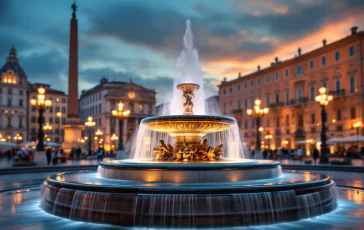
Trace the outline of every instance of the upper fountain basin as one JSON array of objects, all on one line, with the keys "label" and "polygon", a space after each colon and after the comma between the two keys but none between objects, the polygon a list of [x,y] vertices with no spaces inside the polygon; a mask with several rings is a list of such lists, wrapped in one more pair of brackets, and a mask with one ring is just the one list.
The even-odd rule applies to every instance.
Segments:
[{"label": "upper fountain basin", "polygon": [[142,123],[152,130],[161,132],[165,132],[173,136],[178,134],[191,133],[201,134],[205,135],[213,132],[224,131],[232,127],[232,126],[236,121],[235,119],[230,117],[224,116],[200,115],[172,115],[168,116],[155,116],[146,118],[141,121]]}]

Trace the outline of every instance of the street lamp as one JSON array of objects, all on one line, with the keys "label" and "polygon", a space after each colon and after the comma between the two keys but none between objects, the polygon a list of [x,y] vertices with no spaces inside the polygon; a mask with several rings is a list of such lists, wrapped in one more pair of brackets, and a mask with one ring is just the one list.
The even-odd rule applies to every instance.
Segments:
[{"label": "street lamp", "polygon": [[358,139],[359,133],[360,128],[363,126],[362,122],[358,121],[360,122],[357,122],[353,124],[353,128],[357,129],[356,130],[357,142],[357,146],[359,149],[359,143]]},{"label": "street lamp", "polygon": [[326,140],[327,140],[326,135],[326,129],[325,124],[327,117],[326,111],[325,108],[333,99],[333,96],[326,93],[327,91],[325,87],[324,86],[319,89],[319,95],[315,97],[316,103],[317,101],[320,105],[322,109],[321,114],[322,127],[321,134],[321,152],[320,163],[329,163]]},{"label": "street lamp", "polygon": [[252,117],[257,120],[256,121],[257,132],[256,133],[256,146],[257,150],[261,150],[260,133],[263,128],[263,127],[259,126],[261,125],[261,117],[264,115],[268,114],[269,110],[269,108],[262,108],[260,107],[261,103],[261,100],[257,99],[256,99],[254,103],[255,105],[253,111],[252,109],[248,109],[247,111],[247,115]]},{"label": "street lamp", "polygon": [[265,134],[265,139],[267,140],[268,144],[268,149],[270,149],[270,140],[271,140],[273,136],[271,134],[267,134],[266,136]]},{"label": "street lamp", "polygon": [[112,110],[112,116],[119,119],[119,134],[120,132],[119,141],[118,150],[123,151],[124,149],[122,137],[123,137],[122,133],[123,129],[123,120],[128,118],[130,115],[130,110],[124,110],[124,105],[121,101],[120,103],[119,101],[117,110]]},{"label": "street lamp", "polygon": [[92,127],[96,125],[96,122],[94,122],[92,117],[90,115],[87,119],[87,121],[85,123],[86,126],[88,127],[89,131],[88,143],[89,147],[89,154],[91,154],[91,146],[92,142],[90,141],[92,141],[91,136],[91,131]]},{"label": "street lamp", "polygon": [[116,145],[116,140],[120,139],[119,138],[116,134],[113,134],[111,137],[111,139],[113,143],[114,149]]},{"label": "street lamp", "polygon": [[35,99],[30,99],[30,102],[31,106],[37,109],[38,109],[39,113],[38,122],[39,126],[38,135],[38,141],[36,149],[38,151],[44,151],[44,145],[43,140],[44,136],[43,127],[44,120],[43,113],[44,113],[46,109],[50,108],[52,104],[52,101],[50,100],[46,100],[45,94],[46,90],[45,88],[41,87],[37,89],[37,98]]},{"label": "street lamp", "polygon": [[[50,131],[51,131],[53,127],[48,123],[50,122],[47,122],[45,126],[43,128],[45,131],[47,136],[50,136],[48,135]],[[50,138],[46,138],[46,149],[48,147],[47,145],[48,143],[48,139]]]},{"label": "street lamp", "polygon": [[14,137],[14,139],[16,142],[16,147],[18,150],[18,146],[21,140],[22,140],[22,137],[19,133],[15,135],[17,136]]},{"label": "street lamp", "polygon": [[95,133],[95,134],[98,138],[98,139],[102,140],[101,137],[103,134],[103,133],[99,128]]},{"label": "street lamp", "polygon": [[58,143],[61,143],[61,133],[60,126],[62,113],[61,112],[57,112],[56,115],[58,119]]}]

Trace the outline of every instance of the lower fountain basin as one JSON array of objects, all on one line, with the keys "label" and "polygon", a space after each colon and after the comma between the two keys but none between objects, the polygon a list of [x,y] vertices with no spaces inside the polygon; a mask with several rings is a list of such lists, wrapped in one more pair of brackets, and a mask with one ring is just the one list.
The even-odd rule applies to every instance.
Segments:
[{"label": "lower fountain basin", "polygon": [[119,225],[129,227],[161,227],[168,228],[183,227],[187,228],[196,227],[227,227],[268,224],[302,219],[317,216],[331,211],[336,208],[336,190],[334,182],[328,177],[321,174],[291,171],[285,172],[279,177],[261,180],[230,182],[213,182],[199,183],[187,182],[183,183],[175,182],[151,182],[127,180],[116,180],[104,178],[92,172],[87,172],[58,174],[52,177],[47,178],[42,188],[41,205],[44,210],[54,215],[81,221]]},{"label": "lower fountain basin", "polygon": [[195,161],[191,162],[169,161],[140,160],[112,160],[114,161],[101,162],[98,169],[98,172],[101,177],[113,179],[152,182],[194,182],[198,183],[215,182],[231,182],[251,180],[268,179],[278,177],[281,175],[281,167],[279,161],[261,160],[229,160],[207,161]]}]

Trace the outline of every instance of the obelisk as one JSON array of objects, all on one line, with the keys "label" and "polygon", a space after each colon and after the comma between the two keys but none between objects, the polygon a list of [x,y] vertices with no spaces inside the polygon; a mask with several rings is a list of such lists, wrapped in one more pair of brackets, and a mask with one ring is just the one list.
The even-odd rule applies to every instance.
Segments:
[{"label": "obelisk", "polygon": [[76,141],[82,138],[82,131],[84,127],[80,122],[79,112],[78,107],[78,26],[77,22],[76,13],[77,6],[74,2],[72,5],[72,10],[73,10],[70,29],[70,40],[69,63],[68,90],[67,113],[67,120],[65,125],[63,126],[64,130],[64,140],[63,147],[66,151],[70,151],[74,147],[78,147],[79,143]]}]

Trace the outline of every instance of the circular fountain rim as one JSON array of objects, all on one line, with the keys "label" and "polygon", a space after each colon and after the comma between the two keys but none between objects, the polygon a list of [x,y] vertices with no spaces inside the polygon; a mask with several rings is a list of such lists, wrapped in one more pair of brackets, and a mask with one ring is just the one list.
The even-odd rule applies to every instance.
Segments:
[{"label": "circular fountain rim", "polygon": [[231,117],[226,116],[204,115],[168,115],[164,116],[153,116],[142,119],[142,121],[141,121],[143,124],[156,121],[175,121],[173,120],[180,121],[192,120],[204,121],[208,121],[227,122],[232,123],[236,122],[236,119]]},{"label": "circular fountain rim", "polygon": [[179,170],[211,170],[222,169],[226,170],[233,169],[242,169],[247,170],[252,169],[275,168],[280,166],[280,162],[272,160],[246,160],[248,159],[236,160],[222,159],[218,161],[191,161],[187,162],[179,161],[169,161],[143,160],[130,159],[126,160],[114,160],[102,162],[98,164],[102,167],[122,168],[135,169],[156,169]]},{"label": "circular fountain rim", "polygon": [[78,183],[74,181],[68,181],[60,179],[57,179],[57,177],[83,173],[94,174],[95,172],[86,171],[78,172],[70,172],[62,173],[47,177],[45,183],[57,187],[77,190],[97,192],[122,193],[134,192],[143,193],[159,193],[198,194],[220,194],[243,193],[268,192],[294,190],[297,195],[321,191],[336,184],[334,182],[329,176],[322,174],[311,172],[299,172],[293,171],[285,171],[285,174],[311,174],[316,175],[315,180],[309,181],[298,181],[294,183],[269,183],[269,181],[265,184],[250,184],[247,182],[228,182],[192,183],[178,183],[152,182],[124,181],[126,184],[119,184],[114,182],[119,180],[104,178],[102,179],[111,183],[103,186],[92,182],[86,183]]}]

